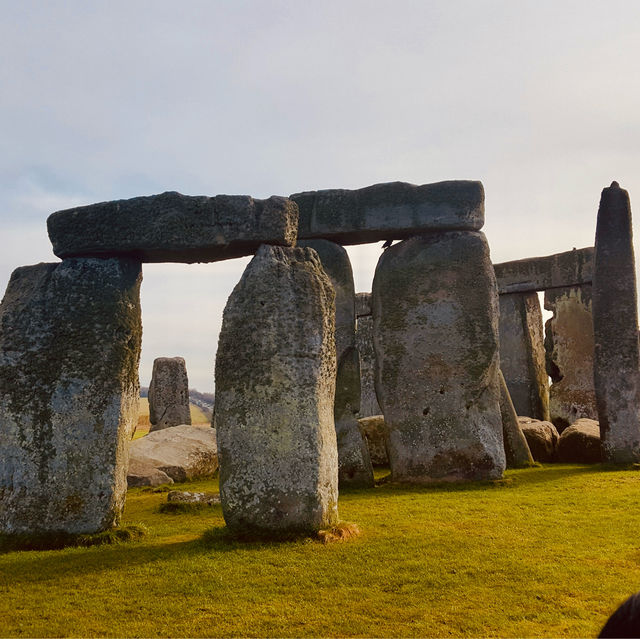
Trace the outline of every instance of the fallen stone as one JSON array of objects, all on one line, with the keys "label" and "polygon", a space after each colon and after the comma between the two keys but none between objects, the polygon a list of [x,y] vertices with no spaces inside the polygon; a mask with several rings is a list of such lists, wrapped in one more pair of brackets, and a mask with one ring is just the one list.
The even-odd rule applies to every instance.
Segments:
[{"label": "fallen stone", "polygon": [[300,211],[298,239],[310,239],[323,238],[342,244],[359,244],[394,239],[400,239],[435,230],[479,230],[484,225],[484,192],[482,184],[476,181],[447,181],[418,186],[401,182],[378,184],[356,190],[335,189],[305,192],[291,195],[290,199],[297,203]]},{"label": "fallen stone", "polygon": [[206,492],[193,492],[173,490],[168,492],[167,497],[167,503],[175,503],[212,506],[215,505],[220,504],[220,498],[219,494]]},{"label": "fallen stone", "polygon": [[372,300],[376,358],[376,387],[389,435],[388,449],[393,481],[418,482],[493,479],[501,477],[505,464],[500,405],[498,334],[498,297],[487,243],[483,234],[475,232],[452,232],[413,237],[384,250],[377,267],[373,283]]},{"label": "fallen stone", "polygon": [[157,486],[165,484],[173,484],[174,480],[164,472],[147,463],[145,463],[137,459],[130,459],[127,475],[127,484],[128,488],[144,486]]},{"label": "fallen stone", "polygon": [[542,257],[530,258],[496,264],[494,266],[500,295],[507,293],[542,291],[546,289],[568,287],[591,283],[593,277],[594,247],[588,247]]},{"label": "fallen stone", "polygon": [[533,459],[538,462],[554,462],[556,457],[559,435],[556,428],[551,422],[537,420],[524,416],[519,416],[518,421],[521,429],[527,441]]},{"label": "fallen stone", "polygon": [[632,241],[631,211],[628,193],[615,182],[610,187],[603,189],[597,219],[593,292],[594,356],[594,382],[602,443],[603,462],[625,464],[640,461],[640,351],[638,337],[637,296],[634,251]]},{"label": "fallen stone", "polygon": [[371,461],[374,466],[389,466],[389,461],[386,440],[387,435],[386,428],[384,421],[384,415],[379,415],[371,416],[358,419],[362,431],[365,437],[368,447]]},{"label": "fallen stone", "polygon": [[530,466],[533,462],[533,458],[526,439],[520,427],[517,414],[513,404],[505,381],[501,371],[500,374],[500,407],[502,420],[504,444],[507,468],[517,468]]},{"label": "fallen stone", "polygon": [[509,393],[517,414],[528,415],[541,420],[549,420],[549,394],[548,379],[545,363],[545,353],[542,315],[537,293],[516,293],[500,295],[500,365]]},{"label": "fallen stone", "polygon": [[557,456],[558,462],[569,463],[598,463],[602,461],[601,449],[600,428],[598,422],[594,420],[585,418],[581,418],[564,430],[560,436],[558,444]]},{"label": "fallen stone", "polygon": [[165,473],[176,482],[182,482],[202,477],[213,477],[218,469],[218,459],[215,430],[208,426],[179,425],[174,427],[150,433],[144,437],[131,441],[129,447],[130,463],[139,463],[154,467]]},{"label": "fallen stone", "polygon": [[544,304],[546,309],[553,312],[553,317],[546,322],[546,332],[545,341],[547,373],[551,379],[549,407],[550,418],[560,433],[571,424],[581,418],[597,419],[593,371],[594,339],[592,312],[592,286],[586,284],[580,287],[545,290]]},{"label": "fallen stone", "polygon": [[183,424],[191,425],[188,382],[185,360],[179,356],[172,358],[155,358],[153,365],[152,377],[148,392],[149,410],[149,418],[151,425],[150,432]]},{"label": "fallen stone", "polygon": [[137,420],[139,394],[138,371],[141,337],[141,316],[139,296],[141,277],[140,263],[129,260],[71,259],[58,263],[21,267],[13,273],[0,308],[0,501],[0,531],[4,533],[96,533],[118,524],[126,497],[127,444]]},{"label": "fallen stone", "polygon": [[248,266],[226,304],[216,359],[216,396],[214,419],[218,434],[220,461],[220,492],[224,517],[228,527],[239,534],[274,535],[315,531],[337,523],[338,457],[333,415],[336,379],[334,290],[316,252],[311,249],[262,246]]},{"label": "fallen stone", "polygon": [[56,212],[48,218],[47,225],[54,252],[58,257],[85,256],[107,257],[128,255],[144,262],[211,262],[254,254],[261,244],[292,245],[296,241],[298,219],[297,206],[290,199],[274,196],[262,201],[246,196],[186,196],[176,192],[167,192],[157,195],[99,203]]}]

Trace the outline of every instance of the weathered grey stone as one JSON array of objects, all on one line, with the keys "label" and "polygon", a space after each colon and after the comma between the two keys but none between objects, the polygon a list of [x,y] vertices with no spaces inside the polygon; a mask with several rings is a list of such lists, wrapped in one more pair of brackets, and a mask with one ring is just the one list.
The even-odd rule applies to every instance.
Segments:
[{"label": "weathered grey stone", "polygon": [[517,414],[513,404],[502,372],[499,373],[500,383],[500,408],[501,412],[506,463],[508,468],[513,468],[526,467],[532,465],[533,459],[527,441],[520,427]]},{"label": "weathered grey stone", "polygon": [[197,478],[214,476],[218,469],[218,456],[215,430],[208,426],[179,425],[171,428],[153,432],[141,438],[131,441],[129,449],[130,463],[134,462],[150,465],[164,472],[176,482],[182,482]]},{"label": "weathered grey stone", "polygon": [[500,406],[498,339],[498,297],[486,239],[481,232],[450,232],[415,237],[388,248],[380,258],[373,281],[372,302],[377,369],[376,386],[389,434],[388,446],[392,477],[396,481],[423,482],[442,480],[469,480],[501,477],[505,464]]},{"label": "weathered grey stone", "polygon": [[638,338],[637,299],[635,265],[632,237],[631,212],[628,193],[615,182],[610,187],[603,189],[597,219],[593,292],[594,356],[594,381],[602,444],[603,461],[611,463],[630,463],[640,460],[640,352]]},{"label": "weathered grey stone", "polygon": [[518,421],[521,429],[527,441],[533,459],[538,462],[551,462],[555,461],[556,457],[559,435],[556,428],[551,422],[537,420],[524,416],[519,416]]},{"label": "weathered grey stone", "polygon": [[581,418],[564,430],[560,436],[558,444],[557,456],[558,462],[569,463],[599,463],[601,460],[601,449],[600,430],[599,423],[594,420],[586,418]]},{"label": "weathered grey stone", "polygon": [[324,238],[343,244],[360,244],[382,240],[399,239],[434,230],[479,230],[484,225],[484,190],[480,181],[446,181],[418,186],[401,182],[378,184],[356,190],[335,189],[298,193],[290,196],[298,205],[300,213],[298,237],[302,239]]},{"label": "weathered grey stone", "polygon": [[545,364],[545,354],[542,316],[537,293],[500,295],[500,322],[499,326],[500,344],[500,365],[509,393],[517,414],[528,415],[541,420],[549,420],[549,395],[548,380]]},{"label": "weathered grey stone", "polygon": [[185,361],[182,357],[167,358],[163,357],[154,359],[151,381],[148,394],[149,408],[149,418],[151,425],[150,432],[183,424],[191,425],[189,399],[188,380]]},{"label": "weathered grey stone", "polygon": [[265,200],[254,199],[249,196],[186,196],[176,192],[167,192],[158,195],[106,202],[56,212],[48,218],[47,225],[54,252],[58,257],[83,256],[132,256],[144,262],[211,262],[253,254],[261,244],[292,245],[296,241],[298,219],[297,206],[289,199],[275,196]]},{"label": "weathered grey stone", "polygon": [[381,414],[382,412],[377,399],[375,388],[375,352],[373,342],[373,319],[371,315],[358,317],[357,321],[356,338],[356,343],[360,358],[360,374],[361,396],[359,417],[366,417]]},{"label": "weathered grey stone", "polygon": [[127,484],[128,488],[146,486],[159,486],[165,484],[174,484],[173,479],[163,471],[148,463],[146,463],[134,458],[130,458],[127,474]]},{"label": "weathered grey stone", "polygon": [[370,455],[371,461],[374,466],[389,466],[389,459],[387,451],[387,432],[383,414],[368,417],[360,418],[358,421],[367,443]]},{"label": "weathered grey stone", "polygon": [[530,258],[496,264],[494,266],[500,294],[508,293],[541,291],[546,289],[576,286],[591,283],[593,276],[593,265],[594,247],[588,247],[542,257]]},{"label": "weathered grey stone", "polygon": [[219,494],[207,492],[194,492],[173,490],[168,492],[167,497],[167,503],[173,503],[199,505],[213,506],[221,503]]},{"label": "weathered grey stone", "polygon": [[356,294],[356,318],[358,319],[362,317],[370,316],[372,315],[371,304],[371,293],[361,292]]},{"label": "weathered grey stone", "polygon": [[334,324],[335,320],[334,290],[315,250],[262,246],[248,266],[225,307],[216,360],[216,397],[214,418],[218,434],[220,462],[220,492],[225,520],[230,529],[242,533],[275,534],[316,530],[337,522],[338,457],[333,416],[336,372]]},{"label": "weathered grey stone", "polygon": [[126,495],[127,445],[137,418],[139,393],[138,370],[141,336],[141,318],[139,298],[141,272],[140,263],[128,260],[70,259],[60,263],[23,267],[14,271],[0,308],[0,489],[0,531],[7,533],[45,533],[49,532],[92,533],[109,528],[119,522]]},{"label": "weathered grey stone", "polygon": [[546,322],[545,348],[546,352],[546,370],[552,381],[550,389],[550,418],[560,433],[571,424],[581,418],[597,419],[593,372],[594,340],[592,310],[592,285],[585,284],[583,286],[549,290],[545,292],[544,304],[546,309],[553,312],[553,317]]}]

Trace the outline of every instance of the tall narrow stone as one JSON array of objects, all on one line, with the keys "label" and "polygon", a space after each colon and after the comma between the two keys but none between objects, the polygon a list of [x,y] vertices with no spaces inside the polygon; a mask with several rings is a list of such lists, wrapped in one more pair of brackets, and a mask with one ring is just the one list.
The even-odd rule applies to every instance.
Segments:
[{"label": "tall narrow stone", "polygon": [[149,418],[151,425],[150,432],[184,424],[191,425],[189,400],[188,379],[185,360],[180,357],[168,358],[164,357],[154,359],[151,382],[148,395],[149,407]]},{"label": "tall narrow stone", "polygon": [[594,351],[594,339],[592,309],[592,285],[585,284],[579,287],[562,288],[546,290],[544,300],[545,309],[553,311],[553,317],[546,322],[545,347],[546,351],[547,371],[552,381],[550,388],[550,418],[560,433],[580,418],[597,419],[597,410],[595,397],[593,363]]},{"label": "tall narrow stone", "polygon": [[500,477],[505,467],[505,458],[499,401],[498,302],[496,283],[485,236],[478,232],[450,232],[411,238],[388,248],[380,258],[373,282],[372,303],[376,357],[376,385],[389,433],[389,454],[393,480],[412,482],[425,482],[441,480],[470,480]]},{"label": "tall narrow stone", "polygon": [[516,468],[529,466],[534,462],[526,439],[519,425],[517,413],[513,404],[502,372],[499,373],[500,383],[500,407],[502,419],[504,443],[507,468]]},{"label": "tall narrow stone", "polygon": [[336,370],[335,347],[335,294],[316,252],[308,248],[283,248],[263,245],[248,266],[226,304],[216,359],[216,399],[214,416],[219,448],[220,490],[224,517],[228,527],[237,533],[274,535],[317,530],[337,521],[338,469],[336,438],[333,417]]},{"label": "tall narrow stone", "polygon": [[500,295],[500,322],[499,326],[500,344],[500,364],[513,404],[518,415],[528,416],[544,421],[549,419],[549,398],[548,381],[545,365],[545,354],[542,316],[537,292],[505,294]]},{"label": "tall narrow stone", "polygon": [[638,340],[637,300],[635,266],[632,238],[631,211],[628,193],[615,182],[602,191],[597,221],[593,289],[594,359],[594,380],[603,451],[603,461],[614,463],[628,463],[640,460],[640,353]]},{"label": "tall narrow stone", "polygon": [[356,344],[360,358],[361,399],[359,417],[366,417],[383,414],[376,396],[374,379],[375,375],[375,353],[373,343],[373,319],[371,313],[371,293],[356,293]]},{"label": "tall narrow stone", "polygon": [[337,437],[340,485],[374,486],[373,470],[366,442],[356,418],[360,409],[360,370],[358,353],[355,347],[356,334],[355,301],[355,291],[351,264],[346,250],[340,245],[324,240],[306,240],[298,242],[298,246],[311,248],[316,251],[335,290],[336,322],[335,334],[337,366],[336,393],[334,409],[334,418]]},{"label": "tall narrow stone", "polygon": [[139,262],[116,259],[69,259],[60,263],[21,267],[13,273],[0,308],[0,492],[0,531],[7,533],[93,533],[117,524],[124,504],[127,485],[128,444],[137,415],[139,394],[138,371],[141,336],[141,318],[139,298],[141,271]]}]

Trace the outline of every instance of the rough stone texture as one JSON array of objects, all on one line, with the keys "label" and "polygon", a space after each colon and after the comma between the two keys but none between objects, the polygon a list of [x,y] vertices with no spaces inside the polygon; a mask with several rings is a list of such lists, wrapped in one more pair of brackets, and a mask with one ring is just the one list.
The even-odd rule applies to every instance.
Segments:
[{"label": "rough stone texture", "polygon": [[335,189],[297,193],[289,197],[298,204],[300,215],[298,238],[303,239],[325,238],[342,244],[358,244],[393,239],[402,239],[433,230],[480,230],[484,223],[484,190],[482,184],[476,181],[447,181],[418,186],[401,182],[378,184],[356,190]]},{"label": "rough stone texture", "polygon": [[371,461],[374,466],[389,466],[389,459],[387,451],[387,431],[383,415],[376,415],[362,418],[361,417],[358,421],[367,443],[370,455]]},{"label": "rough stone texture", "polygon": [[579,418],[597,419],[593,372],[594,340],[592,309],[592,285],[583,286],[549,290],[545,292],[544,304],[546,309],[553,312],[553,317],[546,322],[545,348],[547,372],[552,381],[550,389],[550,418],[560,433]]},{"label": "rough stone texture", "polygon": [[601,449],[600,430],[599,423],[594,420],[586,418],[581,418],[564,430],[560,436],[558,444],[557,456],[558,462],[569,463],[599,463],[601,460]]},{"label": "rough stone texture", "polygon": [[134,458],[129,460],[129,465],[127,473],[127,484],[128,488],[144,486],[157,486],[165,484],[174,484],[173,479],[161,470],[148,463],[143,462]]},{"label": "rough stone texture", "polygon": [[551,422],[536,420],[529,417],[523,416],[517,418],[521,429],[526,438],[530,450],[534,460],[538,462],[551,462],[555,461],[556,457],[559,435],[556,428]]},{"label": "rough stone texture", "polygon": [[212,477],[218,469],[218,457],[215,430],[208,426],[179,425],[172,428],[150,433],[144,437],[131,441],[129,447],[130,463],[143,464],[159,469],[177,482],[186,481],[201,477]]},{"label": "rough stone texture", "polygon": [[185,361],[182,357],[165,358],[155,358],[153,365],[152,377],[148,392],[150,429],[151,432],[183,424],[191,425],[189,399],[188,380]]},{"label": "rough stone texture", "polygon": [[360,358],[360,374],[361,396],[359,417],[366,417],[381,414],[382,412],[377,399],[375,387],[375,353],[373,341],[373,316],[362,316],[357,318],[356,343]]},{"label": "rough stone texture", "polygon": [[371,293],[361,292],[356,294],[355,298],[356,300],[355,305],[356,315],[356,319],[372,315],[371,304]]},{"label": "rough stone texture", "polygon": [[128,255],[145,262],[210,262],[254,254],[261,244],[292,245],[296,241],[298,219],[297,206],[289,199],[275,196],[264,200],[253,199],[249,196],[186,196],[176,192],[167,192],[158,195],[106,202],[56,212],[48,218],[47,225],[54,252],[58,257]]},{"label": "rough stone texture", "polygon": [[635,263],[632,239],[631,211],[628,193],[614,182],[611,187],[603,189],[597,219],[593,295],[594,351],[594,382],[602,442],[603,461],[611,463],[630,463],[640,460],[640,355],[638,339],[637,302]]},{"label": "rough stone texture", "polygon": [[225,520],[230,529],[240,533],[279,534],[294,531],[312,531],[337,523],[338,457],[333,415],[336,379],[334,290],[316,252],[311,249],[289,249],[262,245],[231,295],[225,308],[216,361],[216,397],[214,418],[218,434],[220,462],[220,492]]},{"label": "rough stone texture", "polygon": [[500,294],[520,292],[529,292],[540,291],[553,288],[569,287],[592,283],[593,273],[594,247],[588,247],[542,257],[524,259],[496,264],[494,266]]},{"label": "rough stone texture", "polygon": [[193,492],[173,490],[167,494],[167,502],[172,503],[213,506],[221,503],[219,494],[207,492]]},{"label": "rough stone texture", "polygon": [[501,417],[499,404],[498,297],[486,238],[479,232],[451,232],[412,238],[388,248],[380,258],[373,282],[372,303],[376,360],[376,386],[389,434],[388,449],[393,480],[415,482],[446,480],[471,480],[501,477],[505,464]]},{"label": "rough stone texture", "polygon": [[500,322],[499,326],[500,344],[500,366],[506,382],[509,393],[517,414],[528,415],[541,420],[549,420],[549,396],[548,379],[545,364],[545,353],[542,315],[537,293],[517,294],[500,294]]},{"label": "rough stone texture", "polygon": [[530,466],[533,460],[527,441],[520,427],[517,414],[513,404],[502,372],[499,373],[500,382],[500,407],[502,420],[504,444],[506,460],[506,464],[508,468],[516,468]]},{"label": "rough stone texture", "polygon": [[139,394],[138,371],[141,337],[141,315],[139,297],[141,270],[139,262],[127,260],[72,259],[59,263],[22,267],[13,272],[0,309],[0,490],[0,531],[6,533],[44,533],[62,530],[69,533],[94,533],[118,524],[126,495],[127,443],[137,419]]}]

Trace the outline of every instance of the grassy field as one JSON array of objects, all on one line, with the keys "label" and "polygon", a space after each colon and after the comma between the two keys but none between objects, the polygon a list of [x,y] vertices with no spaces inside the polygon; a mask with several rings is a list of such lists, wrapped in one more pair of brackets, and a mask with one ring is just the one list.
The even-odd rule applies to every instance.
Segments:
[{"label": "grassy field", "polygon": [[[0,555],[0,636],[426,636],[595,637],[607,617],[623,599],[640,588],[640,471],[605,471],[601,467],[553,466],[507,472],[503,481],[492,484],[411,488],[385,484],[372,490],[342,491],[339,504],[341,519],[358,523],[363,535],[348,542],[325,545],[309,540],[279,544],[242,544],[226,539],[220,505],[195,514],[162,514],[157,511],[167,494],[134,489],[129,492],[124,523],[143,523],[150,531],[143,540],[122,545],[41,552],[16,552]],[[202,481],[184,485],[186,489],[217,490],[216,481]]]},{"label": "grassy field", "polygon": [[[136,439],[145,435],[148,433],[150,427],[149,416],[149,407],[148,398],[141,397],[139,401],[139,410],[138,423],[134,437]],[[201,408],[191,403],[190,406],[191,423],[195,425],[200,424],[210,423],[210,419],[205,415]]]}]

